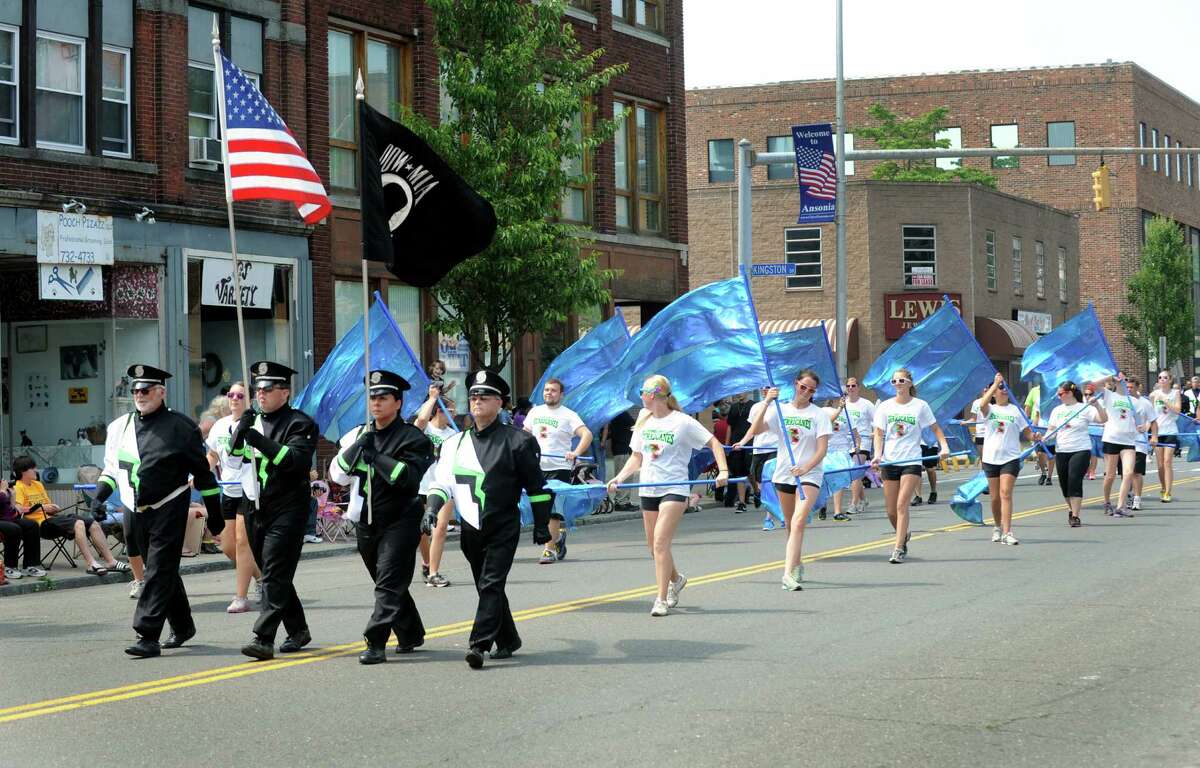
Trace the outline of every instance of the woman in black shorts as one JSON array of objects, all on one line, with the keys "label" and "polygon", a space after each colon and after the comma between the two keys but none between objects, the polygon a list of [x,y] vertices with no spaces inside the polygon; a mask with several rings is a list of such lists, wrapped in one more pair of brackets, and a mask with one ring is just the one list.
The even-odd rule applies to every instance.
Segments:
[{"label": "woman in black shorts", "polygon": [[979,410],[984,422],[983,469],[987,478],[994,525],[991,541],[1016,546],[1019,542],[1011,530],[1013,507],[1013,488],[1021,467],[1022,459],[1021,439],[1034,440],[1026,418],[1019,406],[1011,403],[1007,387],[1001,374],[997,373],[991,386],[983,395]]},{"label": "woman in black shorts", "polygon": [[1080,390],[1074,382],[1067,381],[1060,384],[1057,389],[1060,404],[1051,411],[1048,421],[1048,431],[1058,430],[1051,438],[1055,444],[1055,463],[1061,491],[1068,505],[1068,523],[1070,527],[1079,527],[1083,492],[1083,481],[1088,471],[1092,455],[1089,427],[1093,424],[1104,424],[1107,420],[1107,413],[1095,398],[1087,408],[1082,405]]}]

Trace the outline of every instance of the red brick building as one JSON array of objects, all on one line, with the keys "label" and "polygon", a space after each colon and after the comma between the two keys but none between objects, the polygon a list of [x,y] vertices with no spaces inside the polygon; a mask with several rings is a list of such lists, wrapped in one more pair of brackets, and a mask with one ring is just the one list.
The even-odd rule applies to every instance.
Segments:
[{"label": "red brick building", "polygon": [[[856,80],[846,82],[846,119],[849,128],[873,124],[866,111],[876,101],[900,116],[916,116],[943,105],[949,109],[945,136],[953,147],[1061,146],[1200,146],[1200,105],[1132,62],[1069,67],[969,72]],[[1146,357],[1129,346],[1114,319],[1125,308],[1126,280],[1139,264],[1145,221],[1153,214],[1165,215],[1184,225],[1193,256],[1195,279],[1200,280],[1200,158],[1186,156],[1170,159],[1136,156],[1105,158],[1113,173],[1113,207],[1098,213],[1092,209],[1091,175],[1100,159],[1068,155],[1048,158],[963,159],[963,165],[993,172],[1002,191],[1078,215],[1080,253],[1078,278],[1081,304],[1094,302],[1121,365],[1142,369]],[[827,79],[688,91],[689,158],[688,188],[694,192],[733,188],[731,150],[737,139],[748,138],[758,151],[790,148],[790,126],[834,120],[834,83]],[[762,167],[753,169],[755,190],[795,184],[794,178]],[[869,178],[872,162],[856,162],[848,179]],[[693,263],[709,247],[692,229]],[[711,244],[721,255],[729,247],[723,237]],[[855,142],[850,136],[848,145],[858,149],[872,148],[868,141]],[[829,244],[833,242],[833,225],[826,225]],[[1001,250],[1000,261],[1013,257]],[[781,232],[777,252],[784,251]],[[983,253],[982,241],[973,252]]]},{"label": "red brick building", "polygon": [[[218,21],[223,49],[258,85],[301,144],[335,201],[334,213],[317,227],[305,227],[289,204],[235,204],[239,253],[250,265],[248,279],[256,297],[247,310],[249,355],[284,361],[301,371],[296,386],[303,386],[338,336],[361,313],[353,71],[364,69],[369,101],[385,111],[398,102],[435,118],[440,102],[431,13],[413,0],[0,0],[0,277],[7,287],[0,299],[0,350],[5,396],[0,418],[0,448],[14,445],[23,429],[37,446],[77,441],[85,428],[103,424],[129,407],[123,371],[133,361],[160,364],[176,373],[167,395],[172,406],[195,415],[240,372],[233,313],[219,298],[230,268],[211,44],[212,19]],[[604,46],[604,64],[629,62],[630,69],[598,97],[603,115],[627,109],[618,156],[611,141],[587,161],[596,183],[566,193],[562,216],[591,230],[602,266],[623,270],[611,292],[635,322],[670,301],[687,287],[686,169],[681,0],[572,0],[564,15],[586,47]],[[428,296],[375,270],[370,278],[426,361],[455,352],[457,340],[430,338],[421,328],[434,309]],[[543,360],[592,318],[583,316],[551,340],[527,339],[512,364],[518,392],[536,382]],[[53,459],[62,468],[94,460],[89,446],[73,446]],[[595,308],[595,319],[612,312],[612,306]]]}]

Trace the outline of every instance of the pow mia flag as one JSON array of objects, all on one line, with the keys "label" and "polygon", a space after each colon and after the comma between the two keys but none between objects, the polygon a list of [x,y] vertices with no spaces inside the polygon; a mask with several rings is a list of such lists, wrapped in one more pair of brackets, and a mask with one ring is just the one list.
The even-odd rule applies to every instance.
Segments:
[{"label": "pow mia flag", "polygon": [[362,191],[363,259],[384,262],[394,275],[409,285],[425,288],[433,286],[456,265],[486,248],[492,241],[497,224],[493,207],[461,178],[419,136],[360,101]]}]

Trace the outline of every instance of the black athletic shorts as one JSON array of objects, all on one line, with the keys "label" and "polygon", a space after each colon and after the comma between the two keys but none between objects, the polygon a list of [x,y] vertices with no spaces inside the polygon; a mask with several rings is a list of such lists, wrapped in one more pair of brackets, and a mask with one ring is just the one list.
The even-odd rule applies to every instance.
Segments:
[{"label": "black athletic shorts", "polygon": [[[543,471],[545,481],[554,480],[568,484],[572,484],[573,474],[571,470],[560,469],[556,470]],[[550,514],[550,519],[564,520],[565,518],[560,514],[552,511]],[[551,504],[553,504],[554,498],[554,493],[547,488],[547,490],[550,494],[551,498]]]},{"label": "black athletic shorts", "polygon": [[904,475],[914,475],[919,476],[923,474],[924,470],[922,466],[917,464],[911,465],[892,465],[880,467],[883,481],[898,481]]},{"label": "black athletic shorts", "polygon": [[1103,455],[1118,455],[1125,450],[1135,450],[1134,446],[1130,445],[1120,444],[1105,441],[1102,443]]},{"label": "black athletic shorts", "polygon": [[936,468],[938,464],[938,457],[940,450],[938,446],[926,446],[922,445],[922,455],[924,458],[922,463],[925,468]]},{"label": "black athletic shorts", "polygon": [[[1138,475],[1145,475],[1147,460],[1147,454],[1139,452],[1135,454],[1134,472]],[[1123,476],[1123,461],[1117,461],[1117,476]]]},{"label": "black athletic shorts", "polygon": [[1179,444],[1178,435],[1160,435],[1157,440],[1159,446],[1178,446]]},{"label": "black athletic shorts", "polygon": [[776,458],[778,452],[772,451],[765,451],[761,452],[754,452],[751,464],[751,474],[756,482],[761,481],[762,472],[763,468],[768,461]]},{"label": "black athletic shorts", "polygon": [[[797,488],[796,484],[790,484],[774,483],[777,493],[796,494]],[[799,485],[816,489],[820,487],[810,482],[804,482]]]},{"label": "black athletic shorts", "polygon": [[984,462],[982,466],[986,477],[991,478],[996,478],[1004,474],[1019,476],[1021,465],[1021,460],[1017,458],[1001,464],[993,464]]},{"label": "black athletic shorts", "polygon": [[244,514],[247,508],[251,505],[244,496],[231,496],[221,495],[221,503],[222,517],[226,520],[234,520],[237,515]]},{"label": "black athletic shorts", "polygon": [[659,511],[660,504],[664,502],[678,502],[686,504],[687,500],[685,496],[677,494],[667,494],[660,497],[652,497],[644,496],[640,498],[640,506],[643,511]]},{"label": "black athletic shorts", "polygon": [[984,438],[976,436],[974,439],[974,444],[978,447],[982,447],[984,443]]}]

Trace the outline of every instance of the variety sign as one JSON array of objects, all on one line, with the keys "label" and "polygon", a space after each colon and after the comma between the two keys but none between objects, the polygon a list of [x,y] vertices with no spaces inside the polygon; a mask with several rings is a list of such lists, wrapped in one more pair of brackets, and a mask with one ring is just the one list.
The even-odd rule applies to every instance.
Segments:
[{"label": "variety sign", "polygon": [[1051,314],[1042,312],[1023,310],[1015,310],[1013,319],[1032,332],[1040,336],[1049,333],[1052,329],[1053,319]]},{"label": "variety sign", "polygon": [[[243,308],[257,309],[270,308],[274,278],[274,264],[239,259],[240,273],[241,301]],[[205,258],[203,262],[201,301],[203,305],[231,307],[236,306],[233,273],[233,260]]]},{"label": "variety sign", "polygon": [[[936,292],[905,292],[899,293],[884,294],[884,324],[885,338],[890,341],[900,338],[904,333],[938,310],[943,305],[943,294]],[[952,304],[962,312],[962,298],[960,293],[952,293],[948,295]]]}]

